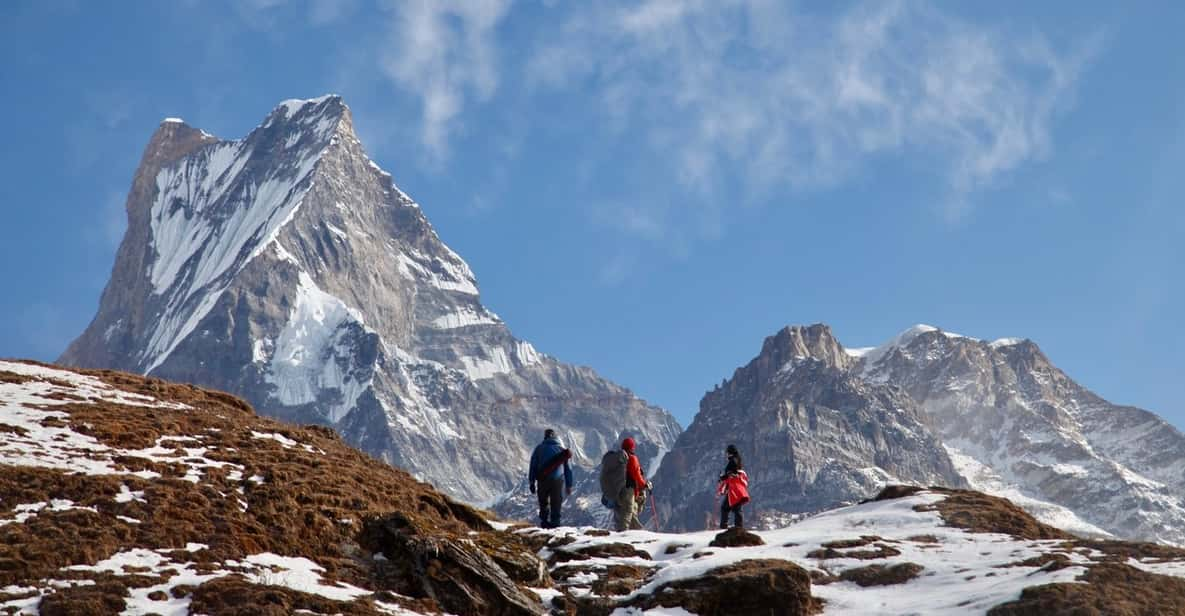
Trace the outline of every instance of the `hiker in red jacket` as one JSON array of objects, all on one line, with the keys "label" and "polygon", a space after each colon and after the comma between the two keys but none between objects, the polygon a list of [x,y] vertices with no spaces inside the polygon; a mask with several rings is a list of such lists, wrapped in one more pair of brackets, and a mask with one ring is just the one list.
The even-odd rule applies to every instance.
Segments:
[{"label": "hiker in red jacket", "polygon": [[652,485],[646,480],[635,452],[636,443],[633,438],[626,437],[622,443],[622,451],[627,454],[628,458],[626,465],[626,485],[622,490],[614,513],[615,521],[615,529],[619,531],[630,530],[635,530],[643,528],[638,517],[638,513],[645,502],[645,491],[651,489]]},{"label": "hiker in red jacket", "polygon": [[731,510],[734,517],[734,527],[743,528],[742,506],[750,500],[747,487],[748,483],[747,473],[743,469],[742,459],[735,445],[729,444],[726,450],[728,462],[724,471],[720,476],[717,493],[724,497],[721,506],[720,529],[728,529],[728,515]]}]

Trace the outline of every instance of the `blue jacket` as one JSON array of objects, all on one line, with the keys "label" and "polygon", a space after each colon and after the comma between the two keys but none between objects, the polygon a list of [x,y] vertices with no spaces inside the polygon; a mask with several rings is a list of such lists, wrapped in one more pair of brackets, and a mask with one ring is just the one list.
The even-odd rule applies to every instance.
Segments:
[{"label": "blue jacket", "polygon": [[529,470],[529,482],[533,483],[545,479],[558,479],[562,474],[566,488],[571,488],[573,483],[572,473],[569,462],[565,460],[562,465],[562,471],[559,465],[545,477],[541,476],[546,467],[558,456],[563,455],[567,451],[556,438],[545,438],[534,450],[531,458]]}]

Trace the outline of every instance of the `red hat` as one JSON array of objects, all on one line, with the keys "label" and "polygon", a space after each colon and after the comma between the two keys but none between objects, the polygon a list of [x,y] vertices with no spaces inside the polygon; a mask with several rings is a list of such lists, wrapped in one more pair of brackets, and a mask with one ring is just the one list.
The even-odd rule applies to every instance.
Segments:
[{"label": "red hat", "polygon": [[635,449],[635,442],[633,438],[628,437],[623,440],[622,445],[622,449],[629,452],[633,452]]}]

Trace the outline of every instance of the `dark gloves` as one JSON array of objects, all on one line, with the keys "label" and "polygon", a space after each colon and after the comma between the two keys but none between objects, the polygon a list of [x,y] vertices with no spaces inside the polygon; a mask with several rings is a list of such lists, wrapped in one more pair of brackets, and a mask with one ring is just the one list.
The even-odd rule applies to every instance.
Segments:
[{"label": "dark gloves", "polygon": [[535,494],[536,492],[536,485],[534,482],[530,482],[529,485],[529,489],[531,494]]},{"label": "dark gloves", "polygon": [[572,486],[571,488],[570,486],[566,488],[566,493],[569,497],[572,493]]}]

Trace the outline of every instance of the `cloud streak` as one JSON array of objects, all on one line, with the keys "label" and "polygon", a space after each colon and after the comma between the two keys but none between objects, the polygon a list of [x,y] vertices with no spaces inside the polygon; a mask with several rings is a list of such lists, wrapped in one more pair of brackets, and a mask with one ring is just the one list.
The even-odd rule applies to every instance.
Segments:
[{"label": "cloud streak", "polygon": [[847,179],[878,156],[910,155],[924,161],[948,188],[948,214],[958,217],[975,193],[1021,165],[1049,155],[1054,114],[1071,98],[1073,86],[1096,43],[1087,43],[1084,52],[1058,54],[1041,34],[1015,35],[969,24],[925,4],[873,3],[830,17],[791,12],[782,1],[712,1],[650,0],[639,5],[589,9],[570,18],[559,33],[534,56],[527,69],[531,80],[541,88],[562,89],[591,81],[606,117],[622,131],[643,130],[654,150],[668,153],[679,182],[705,195],[717,194],[727,174],[740,175],[752,188],[826,188]]},{"label": "cloud streak", "polygon": [[462,114],[468,103],[488,101],[498,88],[498,48],[494,39],[496,28],[506,15],[509,5],[508,0],[408,0],[395,3],[382,62],[383,73],[401,90],[419,98],[421,110],[421,143],[437,161],[447,157],[449,140],[463,129]]}]

